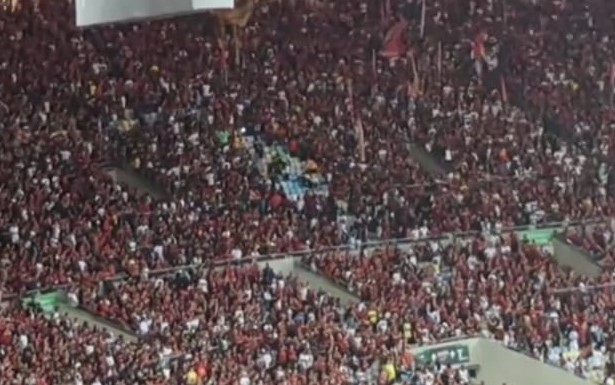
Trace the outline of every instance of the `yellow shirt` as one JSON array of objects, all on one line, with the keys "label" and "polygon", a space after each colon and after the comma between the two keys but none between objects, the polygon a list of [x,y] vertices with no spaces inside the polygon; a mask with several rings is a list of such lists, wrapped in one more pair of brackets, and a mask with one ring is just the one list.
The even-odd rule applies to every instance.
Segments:
[{"label": "yellow shirt", "polygon": [[198,376],[195,370],[192,369],[187,373],[186,378],[187,385],[196,385],[198,382]]},{"label": "yellow shirt", "polygon": [[236,149],[243,149],[244,147],[244,139],[238,136],[234,138],[233,144],[233,148]]},{"label": "yellow shirt", "polygon": [[376,324],[378,321],[378,312],[375,310],[369,310],[368,313],[368,318],[370,323],[372,324]]},{"label": "yellow shirt", "polygon": [[404,323],[403,326],[403,335],[406,340],[412,338],[412,328],[410,324],[408,323]]},{"label": "yellow shirt", "polygon": [[564,358],[569,361],[573,362],[577,360],[579,356],[580,355],[578,351],[569,351],[564,353]]},{"label": "yellow shirt", "polygon": [[316,162],[312,160],[308,160],[305,167],[307,173],[315,172],[318,172],[318,166]]},{"label": "yellow shirt", "polygon": [[384,371],[386,374],[387,380],[389,381],[393,381],[395,380],[397,376],[396,374],[396,370],[395,366],[391,363],[387,363],[384,367]]},{"label": "yellow shirt", "polygon": [[436,263],[433,264],[434,273],[435,275],[439,275],[440,271],[440,265]]}]

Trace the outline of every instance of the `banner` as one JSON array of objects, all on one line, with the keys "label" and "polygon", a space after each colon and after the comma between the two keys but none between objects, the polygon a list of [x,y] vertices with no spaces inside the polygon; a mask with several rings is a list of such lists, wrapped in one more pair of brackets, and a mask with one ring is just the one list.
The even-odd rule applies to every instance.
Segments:
[{"label": "banner", "polygon": [[408,22],[404,19],[402,19],[392,26],[387,32],[385,36],[382,49],[380,55],[385,57],[391,59],[401,56],[405,51],[406,47],[405,40],[405,33],[408,26]]},{"label": "banner", "polygon": [[470,362],[470,350],[468,346],[459,344],[461,345],[450,345],[443,347],[439,347],[423,350],[415,356],[416,364],[428,366],[438,362],[444,365],[449,365],[447,364],[455,365],[466,364]]}]

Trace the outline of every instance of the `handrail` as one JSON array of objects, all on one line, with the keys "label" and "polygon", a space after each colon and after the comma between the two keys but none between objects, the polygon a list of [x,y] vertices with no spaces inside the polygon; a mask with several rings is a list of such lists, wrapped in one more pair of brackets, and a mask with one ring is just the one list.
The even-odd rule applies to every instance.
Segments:
[{"label": "handrail", "polygon": [[447,186],[445,187],[454,186],[484,184],[499,182],[515,182],[529,180],[535,178],[537,175],[516,175],[510,176],[490,174],[486,174],[474,177],[468,181],[457,181],[444,178],[432,177],[432,179],[423,182],[411,183],[394,183],[390,186],[397,188],[416,189],[438,186]]},{"label": "handrail", "polygon": [[[362,248],[372,249],[389,245],[407,245],[451,239],[460,239],[480,235],[480,231],[460,231],[446,234],[415,239],[416,238],[395,238],[365,242],[361,244]],[[315,253],[324,253],[338,251],[352,250],[354,247],[347,245],[341,245],[319,249],[312,249],[286,253],[276,253],[249,258],[244,258],[240,261],[228,260],[217,261],[213,263],[213,267],[223,266],[235,263],[243,264],[248,263],[263,262],[288,258],[293,258]],[[593,218],[586,221],[575,221],[567,223],[564,221],[533,225],[523,225],[505,228],[502,231],[503,234],[541,229],[556,229],[568,227],[573,227],[605,223],[606,219]],[[150,275],[154,275],[189,269],[196,269],[206,264],[202,263],[200,264],[192,264],[160,269],[150,272]]]},{"label": "handrail", "polygon": [[[149,276],[165,275],[185,270],[196,269],[208,265],[212,267],[221,267],[236,264],[243,264],[265,262],[290,258],[296,258],[315,253],[325,253],[350,251],[355,248],[350,245],[340,245],[317,249],[308,249],[284,253],[275,253],[253,257],[245,257],[240,260],[225,259],[208,263],[190,264],[158,269],[150,272]],[[466,231],[437,236],[431,236],[417,239],[413,238],[396,238],[381,240],[369,241],[361,244],[361,248],[366,249],[374,249],[385,246],[392,245],[396,246],[427,242],[442,241],[452,238],[463,238],[478,235],[478,231]],[[106,281],[111,281],[120,280],[126,277],[126,274],[121,274],[112,278],[106,279]]]},{"label": "handrail", "polygon": [[[236,264],[260,263],[290,258],[296,258],[315,253],[324,253],[350,251],[356,249],[350,245],[341,245],[317,249],[309,249],[285,253],[275,253],[253,257],[247,257],[240,260],[225,259],[217,261],[177,266],[157,269],[149,272],[149,276],[159,276],[171,274],[186,270],[193,270],[205,267],[221,267]],[[413,238],[396,238],[365,242],[361,244],[361,249],[376,249],[382,247],[392,246],[396,247],[427,242],[434,242],[466,238],[480,235],[480,231],[460,231],[439,235],[435,235],[417,239]],[[564,221],[532,225],[523,225],[504,228],[500,233],[505,234],[541,229],[555,229],[601,224],[606,223],[607,218],[593,218],[586,220],[580,220],[568,222]],[[75,285],[70,283],[66,283],[45,288],[30,290],[24,293],[10,293],[3,296],[0,300],[7,300],[32,295],[43,292],[65,289]],[[97,282],[120,281],[131,277],[125,273],[121,273],[113,277],[100,279]]]},{"label": "handrail", "polygon": [[615,281],[613,281],[595,285],[589,285],[582,288],[578,286],[569,287],[551,290],[551,293],[557,295],[570,293],[577,292],[587,292],[591,291],[611,288],[615,288]]}]

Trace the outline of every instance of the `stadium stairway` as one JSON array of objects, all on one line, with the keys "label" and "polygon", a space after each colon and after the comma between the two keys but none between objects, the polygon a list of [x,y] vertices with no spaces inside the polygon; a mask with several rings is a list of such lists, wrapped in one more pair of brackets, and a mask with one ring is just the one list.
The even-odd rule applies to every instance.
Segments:
[{"label": "stadium stairway", "polygon": [[[594,259],[584,251],[567,244],[562,236],[564,227],[550,227],[552,228],[530,229],[516,232],[519,238],[536,245],[548,251],[561,268],[571,268],[579,274],[594,275],[600,274],[601,269]],[[344,304],[356,303],[361,299],[345,287],[315,271],[297,259],[285,259],[277,261],[268,261],[272,268],[282,274],[293,274],[316,290],[322,290],[336,297],[341,298]],[[410,244],[395,245],[402,250],[412,245]],[[445,276],[451,272],[445,268],[439,273]],[[453,238],[440,241],[445,243],[455,242]],[[369,253],[369,247],[363,251]]]},{"label": "stadium stairway", "polygon": [[80,323],[86,323],[107,331],[116,336],[120,336],[127,341],[135,342],[139,339],[136,335],[121,328],[103,319],[77,307],[72,306],[67,302],[65,293],[61,291],[54,291],[42,294],[37,294],[27,297],[21,301],[25,304],[36,304],[46,314],[51,315],[56,312],[61,316],[71,319]]},{"label": "stadium stairway", "polygon": [[[422,356],[441,359],[455,367],[463,365],[471,370],[471,385],[497,385],[503,383],[534,384],[586,385],[591,383],[559,368],[549,365],[519,352],[504,347],[501,343],[485,338],[469,338],[459,337],[435,345],[415,346],[413,350],[417,359]],[[342,286],[314,271],[308,266],[295,259],[286,259],[277,261],[269,261],[269,266],[281,274],[293,274],[300,280],[306,282],[311,288],[324,291],[332,296],[340,298],[343,304],[347,305],[359,302],[359,298]],[[542,230],[536,231],[532,234],[524,234],[527,240],[543,246],[549,246],[554,237],[555,233],[552,228],[550,232]]]},{"label": "stadium stairway", "polygon": [[155,199],[166,200],[170,198],[170,194],[163,189],[163,188],[147,178],[140,175],[137,171],[133,170],[126,166],[106,166],[104,168],[107,174],[117,183],[125,185],[137,191],[142,194],[147,194],[151,196]]},{"label": "stadium stairway", "polygon": [[[569,268],[580,274],[592,276],[596,276],[601,273],[602,268],[590,254],[584,250],[568,243],[565,234],[566,228],[574,228],[579,225],[573,225],[568,227],[565,223],[558,227],[531,229],[517,232],[518,238],[541,247],[549,252],[557,263],[562,268]],[[585,228],[590,229],[599,223],[592,225],[586,225]]]},{"label": "stadium stairway", "polygon": [[311,269],[296,258],[283,258],[285,259],[273,260],[258,263],[261,269],[268,267],[281,276],[287,276],[291,275],[296,277],[300,281],[306,283],[311,289],[325,292],[334,297],[339,298],[343,305],[348,305],[356,303],[360,301],[359,297],[353,293],[351,293],[343,286],[318,273],[311,270]]},{"label": "stadium stairway", "polygon": [[408,144],[408,148],[409,152],[414,160],[419,163],[421,167],[424,171],[430,175],[435,178],[440,178],[446,175],[450,171],[448,165],[444,164],[433,155],[426,150],[420,146],[412,144]]},{"label": "stadium stairway", "polygon": [[63,316],[81,323],[92,325],[100,329],[106,330],[116,336],[121,337],[125,340],[131,342],[138,342],[138,337],[133,333],[129,332],[98,316],[92,314],[78,307],[72,306],[65,302],[59,302],[57,309],[59,314]]},{"label": "stadium stairway", "polygon": [[571,268],[577,273],[592,276],[598,276],[602,271],[602,267],[597,262],[595,258],[586,251],[574,245],[568,243],[564,233],[558,233],[553,237],[554,251],[556,258],[561,265]]},{"label": "stadium stairway", "polygon": [[312,271],[309,267],[296,260],[294,264],[293,274],[300,280],[308,284],[312,289],[326,292],[333,297],[339,298],[342,304],[346,306],[360,302],[360,298],[353,293],[349,292],[346,288],[330,279],[323,276],[322,275]]}]

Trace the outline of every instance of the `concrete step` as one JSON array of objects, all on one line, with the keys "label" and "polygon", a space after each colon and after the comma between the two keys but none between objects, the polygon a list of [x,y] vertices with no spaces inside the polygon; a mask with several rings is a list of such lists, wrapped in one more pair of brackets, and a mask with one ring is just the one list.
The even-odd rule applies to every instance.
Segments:
[{"label": "concrete step", "polygon": [[450,167],[444,164],[432,154],[431,154],[426,150],[419,145],[409,144],[408,147],[411,155],[414,160],[418,162],[423,170],[430,175],[435,178],[442,178],[450,171]]},{"label": "concrete step", "polygon": [[126,185],[131,188],[142,194],[147,194],[156,199],[163,200],[167,200],[171,197],[169,193],[156,183],[143,176],[138,174],[136,171],[127,169],[123,167],[110,166],[106,171],[109,176],[117,183]]},{"label": "concrete step", "polygon": [[58,312],[60,315],[81,323],[87,323],[88,325],[92,325],[98,328],[106,330],[114,335],[123,337],[124,340],[131,342],[138,342],[138,337],[133,333],[124,329],[113,323],[103,318],[80,308],[62,302],[57,304]]},{"label": "concrete step", "polygon": [[339,298],[343,306],[348,306],[360,302],[360,298],[356,295],[348,291],[345,287],[318,273],[313,271],[307,266],[296,260],[294,264],[293,274],[300,280],[308,284],[312,289],[321,290],[329,294],[330,296]]},{"label": "concrete step", "polygon": [[557,262],[560,266],[570,268],[577,273],[592,277],[596,277],[600,275],[602,271],[601,267],[591,255],[586,251],[578,247],[567,242],[564,234],[558,234],[553,238],[554,256]]}]

